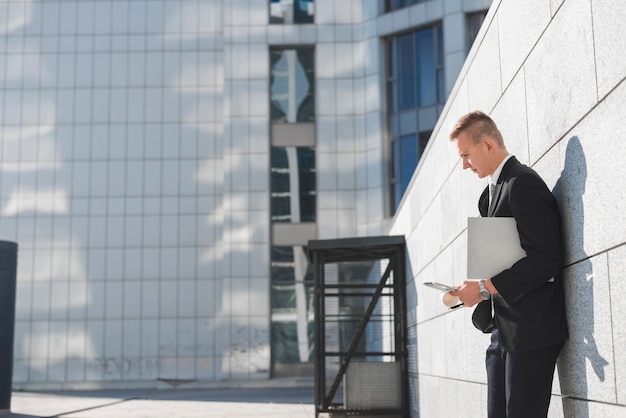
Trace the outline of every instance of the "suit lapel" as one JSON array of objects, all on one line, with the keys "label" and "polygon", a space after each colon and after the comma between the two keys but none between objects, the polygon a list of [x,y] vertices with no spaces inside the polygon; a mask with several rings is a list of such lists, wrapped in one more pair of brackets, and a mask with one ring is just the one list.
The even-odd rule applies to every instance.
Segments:
[{"label": "suit lapel", "polygon": [[513,166],[518,163],[517,159],[513,155],[505,164],[501,172],[496,184],[495,189],[493,193],[492,200],[490,203],[487,216],[492,217],[494,214],[499,202],[504,182]]}]

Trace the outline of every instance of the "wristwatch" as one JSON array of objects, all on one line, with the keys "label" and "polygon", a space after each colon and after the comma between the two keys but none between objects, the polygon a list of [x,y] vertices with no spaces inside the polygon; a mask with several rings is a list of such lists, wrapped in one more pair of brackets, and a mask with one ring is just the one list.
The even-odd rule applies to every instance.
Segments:
[{"label": "wristwatch", "polygon": [[479,292],[480,296],[483,300],[489,300],[491,297],[491,295],[485,286],[485,280],[481,280],[479,281],[480,293]]}]

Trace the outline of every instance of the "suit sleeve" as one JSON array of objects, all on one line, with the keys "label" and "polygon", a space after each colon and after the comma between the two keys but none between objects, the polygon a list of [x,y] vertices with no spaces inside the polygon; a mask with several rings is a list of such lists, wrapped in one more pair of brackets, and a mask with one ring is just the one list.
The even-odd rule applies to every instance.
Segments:
[{"label": "suit sleeve", "polygon": [[513,179],[508,196],[508,202],[512,215],[516,221],[522,248],[526,251],[526,256],[518,261],[510,268],[493,277],[492,282],[502,297],[511,307],[526,295],[541,286],[559,273],[562,267],[562,246],[560,213],[555,199],[541,178],[533,173],[527,173]]}]

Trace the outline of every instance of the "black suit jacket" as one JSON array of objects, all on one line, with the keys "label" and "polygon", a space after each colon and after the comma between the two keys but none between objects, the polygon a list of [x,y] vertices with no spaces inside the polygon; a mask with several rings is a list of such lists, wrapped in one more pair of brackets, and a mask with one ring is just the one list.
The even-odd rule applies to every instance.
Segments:
[{"label": "black suit jacket", "polygon": [[505,164],[497,182],[491,205],[489,205],[488,188],[484,190],[479,200],[480,216],[509,217],[515,218],[522,248],[526,251],[526,256],[507,269],[491,278],[499,294],[493,297],[495,325],[498,330],[501,343],[508,352],[521,353],[549,347],[562,342],[568,337],[568,332],[565,313],[564,291],[562,277],[563,252],[560,213],[556,200],[540,176],[532,169],[520,163],[515,157],[511,157]]}]

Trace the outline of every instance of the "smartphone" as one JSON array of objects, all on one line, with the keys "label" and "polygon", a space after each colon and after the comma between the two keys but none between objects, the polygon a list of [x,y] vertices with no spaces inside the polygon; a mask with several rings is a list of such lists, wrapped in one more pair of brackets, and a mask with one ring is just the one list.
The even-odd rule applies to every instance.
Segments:
[{"label": "smartphone", "polygon": [[439,290],[444,291],[452,291],[457,290],[455,287],[436,282],[424,282],[423,284],[426,286]]}]

